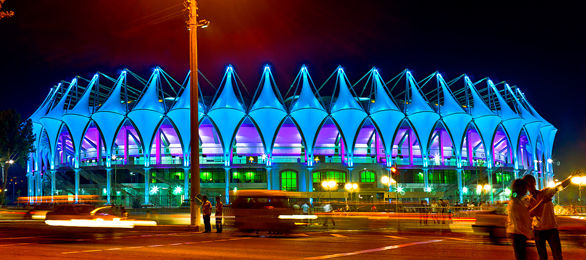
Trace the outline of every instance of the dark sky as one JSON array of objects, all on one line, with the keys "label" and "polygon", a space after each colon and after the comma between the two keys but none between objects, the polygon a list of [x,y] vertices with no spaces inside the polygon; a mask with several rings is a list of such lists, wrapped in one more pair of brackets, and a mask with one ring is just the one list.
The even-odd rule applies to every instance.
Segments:
[{"label": "dark sky", "polygon": [[[314,79],[319,85],[339,65],[343,65],[351,81],[355,81],[373,66],[379,67],[386,80],[408,67],[419,80],[439,69],[448,80],[465,72],[476,80],[489,76],[497,83],[503,80],[520,87],[539,112],[559,129],[554,150],[554,157],[562,162],[556,171],[562,175],[574,168],[584,168],[586,159],[586,121],[584,105],[585,89],[583,76],[586,71],[586,21],[580,5],[558,1],[540,4],[531,1],[465,1],[461,2],[435,1],[404,1],[240,0],[200,0],[201,17],[211,20],[213,24],[199,33],[200,70],[217,85],[227,64],[233,64],[252,94],[258,82],[262,66],[270,62],[281,91],[286,91],[302,63],[308,65]],[[98,70],[114,76],[123,68],[127,68],[147,78],[156,64],[178,79],[183,79],[188,69],[188,37],[183,19],[181,0],[99,0],[85,1],[63,0],[7,0],[5,7],[16,12],[16,17],[0,22],[0,88],[4,91],[0,98],[0,109],[14,108],[27,117],[42,101],[51,86],[62,80],[71,80],[76,74],[88,78]],[[214,93],[207,88],[205,94]]]}]

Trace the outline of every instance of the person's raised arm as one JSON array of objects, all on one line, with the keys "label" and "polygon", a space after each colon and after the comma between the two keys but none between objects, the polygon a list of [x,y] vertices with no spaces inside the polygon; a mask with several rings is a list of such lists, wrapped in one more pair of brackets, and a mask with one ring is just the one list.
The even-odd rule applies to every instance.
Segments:
[{"label": "person's raised arm", "polygon": [[540,210],[542,209],[543,204],[549,200],[551,200],[551,197],[546,196],[541,199],[540,201],[531,208],[532,205],[530,206],[529,211],[529,215],[532,217],[538,215]]}]

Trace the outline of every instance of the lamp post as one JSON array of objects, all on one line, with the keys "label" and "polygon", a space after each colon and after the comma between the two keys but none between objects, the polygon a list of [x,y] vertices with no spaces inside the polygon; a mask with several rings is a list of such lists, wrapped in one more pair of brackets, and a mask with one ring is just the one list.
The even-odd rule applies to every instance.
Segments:
[{"label": "lamp post", "polygon": [[586,176],[576,176],[571,178],[571,182],[579,186],[579,192],[578,201],[580,205],[581,203],[581,187],[584,185],[586,185]]},{"label": "lamp post", "polygon": [[337,182],[333,180],[329,180],[331,181],[324,181],[322,182],[322,186],[325,190],[329,191],[329,194],[330,200],[332,199],[331,192],[337,185]]},{"label": "lamp post", "polygon": [[191,74],[190,81],[190,146],[195,149],[191,149],[190,164],[191,169],[190,190],[190,225],[199,228],[200,222],[200,209],[198,205],[196,205],[196,197],[200,192],[199,154],[199,138],[198,134],[199,130],[198,105],[199,92],[198,79],[197,48],[197,28],[200,27],[204,28],[209,25],[209,21],[205,20],[198,20],[197,9],[197,0],[185,0],[185,5],[187,13],[187,23],[189,34],[189,61]]},{"label": "lamp post", "polygon": [[[358,184],[356,183],[347,183],[345,184],[345,188],[350,194],[350,200],[352,200],[353,195],[353,191],[354,192],[358,190]],[[346,200],[346,204],[348,207],[348,203]]]},{"label": "lamp post", "polygon": [[398,214],[398,195],[399,191],[398,182],[392,178],[388,176],[382,176],[381,179],[381,183],[389,187],[388,191],[393,184],[395,184],[396,185],[395,189],[396,199],[396,205],[395,209]]}]

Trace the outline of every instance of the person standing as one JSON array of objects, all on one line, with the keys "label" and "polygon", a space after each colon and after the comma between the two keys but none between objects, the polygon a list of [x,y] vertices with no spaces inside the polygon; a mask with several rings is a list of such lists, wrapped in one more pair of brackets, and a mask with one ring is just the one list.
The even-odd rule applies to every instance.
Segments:
[{"label": "person standing", "polygon": [[210,221],[211,215],[211,209],[212,205],[211,204],[208,200],[207,196],[204,195],[202,201],[202,210],[204,225],[204,233],[208,233],[211,232],[211,225]]},{"label": "person standing", "polygon": [[220,196],[216,196],[215,199],[216,200],[215,213],[216,227],[217,233],[221,233],[222,231],[223,208],[223,204],[221,201]]},{"label": "person standing", "polygon": [[506,231],[512,238],[512,244],[516,260],[523,260],[527,259],[527,240],[532,238],[533,234],[531,230],[531,219],[528,207],[522,199],[527,194],[527,183],[519,178],[513,181],[511,189],[512,190],[511,197],[508,206],[508,213],[506,227]]},{"label": "person standing", "polygon": [[309,214],[309,204],[308,206],[307,202],[304,202],[301,207],[303,214],[305,218],[305,222],[308,223],[309,223],[309,219],[307,218]]},{"label": "person standing", "polygon": [[[536,187],[536,179],[531,175],[524,175],[523,180],[528,184],[528,189],[530,194],[527,199],[530,208],[535,208],[531,215],[533,218],[533,229],[535,237],[535,243],[540,260],[548,259],[547,253],[546,242],[549,244],[552,254],[554,260],[563,259],[560,239],[552,199],[556,192],[568,186],[570,182],[570,178],[568,178],[558,185],[554,187],[537,190]],[[539,206],[539,202],[542,202]]]}]

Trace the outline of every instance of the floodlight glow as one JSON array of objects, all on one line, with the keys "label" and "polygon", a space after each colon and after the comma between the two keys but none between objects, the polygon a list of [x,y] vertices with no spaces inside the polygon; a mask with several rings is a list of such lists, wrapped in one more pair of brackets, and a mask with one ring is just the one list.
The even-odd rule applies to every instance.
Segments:
[{"label": "floodlight glow", "polygon": [[159,187],[157,186],[153,186],[150,190],[150,194],[154,194],[158,193],[159,189]]},{"label": "floodlight glow", "polygon": [[426,187],[425,190],[425,192],[431,192],[432,191],[431,187]]},{"label": "floodlight glow", "polygon": [[510,196],[511,195],[511,191],[508,187],[504,189],[504,193],[506,196]]},{"label": "floodlight glow", "polygon": [[403,192],[404,191],[403,187],[398,187],[397,190],[399,192]]},{"label": "floodlight glow", "polygon": [[358,188],[358,184],[354,183],[353,182],[352,187],[353,189],[357,189]]},{"label": "floodlight glow", "polygon": [[389,184],[389,177],[387,176],[382,176],[381,181],[381,183],[386,185]]},{"label": "floodlight glow", "polygon": [[182,193],[183,191],[182,187],[180,186],[176,186],[173,191],[173,194],[177,195]]},{"label": "floodlight glow", "polygon": [[491,185],[487,184],[485,185],[484,185],[483,189],[486,191],[490,191],[491,189]]},{"label": "floodlight glow", "polygon": [[575,176],[577,177],[572,177],[571,180],[572,183],[578,185],[586,185],[586,176]]},{"label": "floodlight glow", "polygon": [[476,190],[476,191],[479,195],[481,193],[483,188],[482,185],[477,185]]},{"label": "floodlight glow", "polygon": [[554,163],[552,162],[554,161],[550,158],[546,160],[548,161],[547,162],[550,164]]},{"label": "floodlight glow", "polygon": [[463,193],[466,194],[468,193],[468,188],[467,187],[463,187],[462,190]]}]

